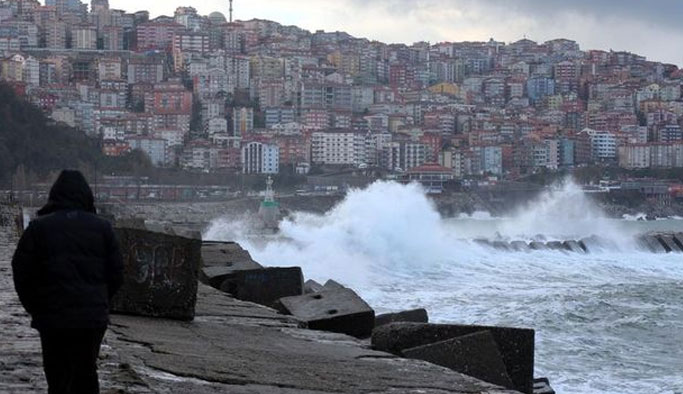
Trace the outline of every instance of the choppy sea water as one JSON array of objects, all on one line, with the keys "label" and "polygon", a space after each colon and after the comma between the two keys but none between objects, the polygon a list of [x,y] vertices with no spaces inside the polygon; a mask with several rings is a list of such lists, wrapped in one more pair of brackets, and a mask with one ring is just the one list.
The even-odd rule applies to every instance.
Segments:
[{"label": "choppy sea water", "polygon": [[[281,238],[258,243],[245,235],[243,222],[237,218],[218,218],[205,234],[206,239],[237,240],[261,263],[274,266],[300,265],[307,277],[322,281],[332,278],[354,288],[379,312],[419,307],[427,307],[432,321],[525,327],[536,329],[536,377],[547,376],[558,393],[683,393],[683,255],[657,255],[637,250],[632,241],[632,235],[653,230],[683,231],[683,220],[670,220],[651,222],[606,219],[575,185],[568,183],[541,197],[508,218],[494,219],[482,214],[452,219],[442,219],[418,186],[379,182],[366,189],[351,192],[344,201],[326,215],[299,214],[281,223]],[[609,238],[618,245],[613,249],[590,255],[576,255],[554,251],[518,253],[496,251],[471,242],[476,238],[530,239],[541,236],[547,239],[576,239],[594,234]]]}]

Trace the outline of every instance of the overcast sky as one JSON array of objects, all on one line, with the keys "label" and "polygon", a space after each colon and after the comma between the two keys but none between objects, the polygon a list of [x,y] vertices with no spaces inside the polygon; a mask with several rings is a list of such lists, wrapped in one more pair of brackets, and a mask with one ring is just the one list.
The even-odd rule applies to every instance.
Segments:
[{"label": "overcast sky", "polygon": [[[510,42],[526,37],[540,42],[555,38],[567,38],[577,40],[584,49],[626,50],[647,56],[651,60],[673,63],[683,67],[683,1],[679,0],[234,0],[235,19],[246,20],[256,18],[273,20],[283,24],[295,25],[309,30],[344,31],[358,37],[364,37],[390,43],[396,42],[411,43],[422,40],[433,42],[446,41],[487,40],[492,37],[500,41]],[[172,15],[176,6],[191,5],[202,14],[218,11],[228,14],[228,0],[160,1],[109,0],[111,7],[133,12],[145,8],[154,15]]]}]

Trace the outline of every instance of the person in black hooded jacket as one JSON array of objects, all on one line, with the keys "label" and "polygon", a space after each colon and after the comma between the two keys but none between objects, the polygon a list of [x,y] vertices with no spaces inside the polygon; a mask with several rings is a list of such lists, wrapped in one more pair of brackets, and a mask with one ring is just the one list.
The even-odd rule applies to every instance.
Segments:
[{"label": "person in black hooded jacket", "polygon": [[109,302],[123,282],[123,266],[118,244],[110,224],[96,215],[93,194],[81,172],[64,170],[50,190],[48,202],[38,213],[38,217],[30,223],[20,239],[12,261],[13,276],[16,290],[22,304],[32,319],[31,326],[40,332],[44,367],[50,394],[73,393],[99,393],[99,387],[96,363],[102,339],[109,321]]}]

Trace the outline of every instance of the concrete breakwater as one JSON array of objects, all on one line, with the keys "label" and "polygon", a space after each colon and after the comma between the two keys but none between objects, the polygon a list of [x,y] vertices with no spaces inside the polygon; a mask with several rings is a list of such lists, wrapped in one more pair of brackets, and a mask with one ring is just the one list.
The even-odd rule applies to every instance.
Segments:
[{"label": "concrete breakwater", "polygon": [[[144,296],[145,303],[126,302],[117,304],[117,309],[125,314],[112,315],[112,325],[106,337],[100,371],[104,393],[220,393],[512,393],[517,391],[486,382],[438,365],[438,360],[423,361],[427,355],[410,359],[374,349],[368,340],[340,333],[328,329],[312,330],[307,328],[322,320],[295,310],[310,300],[330,299],[340,316],[348,307],[350,319],[341,322],[354,329],[359,326],[354,316],[359,316],[375,328],[374,312],[348,289],[341,289],[331,281],[326,288],[305,296],[306,288],[312,289],[314,284],[305,285],[300,271],[283,273],[276,268],[258,268],[245,251],[235,244],[202,244],[190,238],[138,229],[120,229],[118,233],[134,231],[136,236],[121,237],[126,257],[126,282],[139,288],[125,290],[119,297],[133,302]],[[18,236],[18,228],[4,219],[0,224],[3,236],[0,246],[0,268],[4,273],[0,286],[2,305],[0,391],[10,393],[43,392],[44,388],[39,352],[39,342],[13,292],[9,264]],[[193,258],[200,249],[206,258],[213,249],[215,259],[203,258],[202,280],[216,285],[217,274],[227,275],[220,284],[245,298],[259,295],[261,303],[270,302],[282,289],[274,288],[284,277],[295,278],[287,282],[302,292],[288,301],[278,298],[271,304],[280,310],[289,309],[292,315],[285,315],[272,308],[236,298],[225,292],[195,280],[194,303],[180,305],[192,313],[192,319],[165,304],[161,294],[171,295],[176,287],[192,293],[182,269],[185,265],[198,266],[200,262]],[[502,355],[510,344],[498,346],[498,338],[480,334],[487,338],[477,340],[490,350],[502,383],[518,382],[508,372],[520,369]],[[181,238],[186,239],[182,253],[170,248]],[[524,392],[531,392],[531,374],[523,378]],[[417,323],[422,326],[445,330],[439,325]],[[167,317],[157,317],[160,311],[171,310]],[[488,329],[469,328],[470,331],[487,333]],[[366,332],[349,332],[359,337],[368,336]],[[441,338],[453,338],[456,333],[450,332]],[[1,216],[14,217],[16,210]],[[325,305],[324,314],[329,315],[330,307]],[[278,279],[273,282],[266,278],[272,275]],[[388,320],[409,318],[393,316]]]},{"label": "concrete breakwater", "polygon": [[[541,238],[533,241],[516,241],[500,240],[478,239],[474,241],[475,243],[501,251],[514,252],[526,252],[542,250],[549,250],[580,254],[600,252],[606,250],[618,250],[620,246],[611,240],[597,236],[593,236],[576,240],[554,241],[547,241]],[[683,253],[683,233],[650,233],[637,236],[628,242],[633,248],[644,252],[659,253],[673,253],[678,254]]]}]

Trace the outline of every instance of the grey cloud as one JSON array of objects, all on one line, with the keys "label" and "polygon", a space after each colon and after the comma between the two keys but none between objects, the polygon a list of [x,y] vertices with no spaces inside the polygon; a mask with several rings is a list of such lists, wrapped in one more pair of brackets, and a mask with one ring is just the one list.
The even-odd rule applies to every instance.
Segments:
[{"label": "grey cloud", "polygon": [[[471,9],[481,10],[492,7],[533,16],[550,16],[565,12],[573,12],[598,18],[610,18],[614,17],[632,19],[637,21],[655,24],[662,24],[682,30],[681,18],[683,14],[683,1],[679,0],[416,0],[347,0],[347,2],[361,8],[371,6],[384,5],[390,12],[398,14],[410,12],[421,7],[455,7],[467,11]],[[321,5],[326,1],[320,1]]]},{"label": "grey cloud", "polygon": [[680,19],[683,14],[683,2],[679,0],[653,0],[649,1],[641,0],[543,0],[518,0],[514,1],[494,0],[478,0],[477,3],[486,3],[504,6],[510,8],[515,8],[523,12],[533,14],[555,14],[562,11],[569,11],[591,16],[607,18],[616,17],[632,19],[637,21],[668,25],[683,30]]}]

